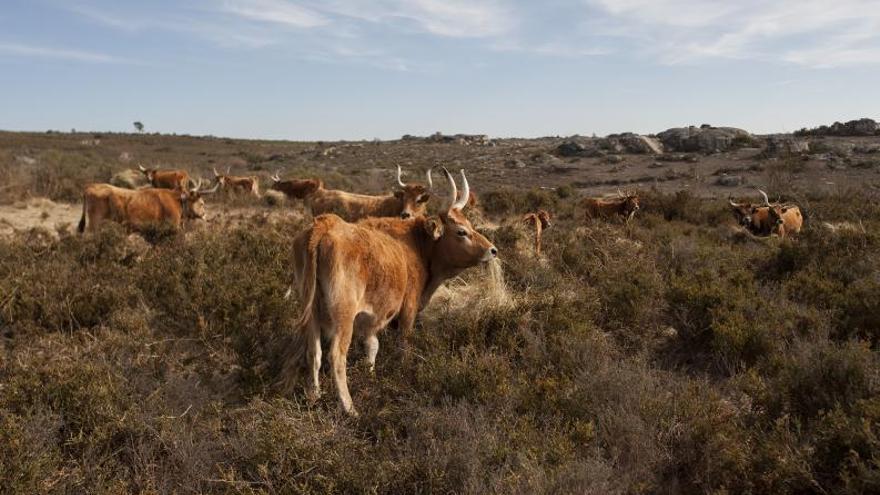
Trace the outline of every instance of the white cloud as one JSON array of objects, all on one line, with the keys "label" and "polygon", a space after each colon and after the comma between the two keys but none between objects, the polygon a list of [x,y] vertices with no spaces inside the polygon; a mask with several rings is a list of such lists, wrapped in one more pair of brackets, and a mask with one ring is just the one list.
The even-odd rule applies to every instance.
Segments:
[{"label": "white cloud", "polygon": [[300,6],[295,3],[282,0],[227,0],[222,3],[221,10],[225,12],[237,15],[248,19],[279,24],[296,28],[311,28],[323,26],[329,23],[328,19],[313,10]]},{"label": "white cloud", "polygon": [[880,58],[880,6],[876,0],[743,0],[737,2],[714,0],[584,0],[594,11],[608,18],[603,21],[611,27],[597,33],[613,36],[625,33],[641,51],[669,64],[690,63],[712,58],[758,59],[787,62],[816,67],[829,67],[877,63]]},{"label": "white cloud", "polygon": [[38,46],[16,43],[10,43],[0,42],[0,54],[24,57],[29,57],[50,58],[92,63],[130,63],[124,59],[101,53],[77,50]]},{"label": "white cloud", "polygon": [[511,6],[496,0],[379,0],[368,2],[357,0],[335,0],[317,1],[311,0],[307,4],[314,9],[335,17],[339,20],[352,19],[390,27],[409,28],[439,36],[461,38],[475,38],[497,36],[510,31],[516,24]]}]

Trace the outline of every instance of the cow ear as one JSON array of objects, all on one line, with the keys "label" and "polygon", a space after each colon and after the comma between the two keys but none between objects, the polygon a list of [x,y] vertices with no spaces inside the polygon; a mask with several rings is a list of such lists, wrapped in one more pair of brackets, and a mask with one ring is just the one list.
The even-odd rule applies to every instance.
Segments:
[{"label": "cow ear", "polygon": [[789,207],[782,207],[781,211],[782,213],[786,213],[789,209]]},{"label": "cow ear", "polygon": [[427,202],[430,198],[430,194],[428,193],[424,193],[426,194],[422,194],[417,200],[417,203],[423,203]]},{"label": "cow ear", "polygon": [[428,218],[425,222],[425,229],[427,234],[435,241],[442,237],[444,229],[442,222],[435,218]]},{"label": "cow ear", "polygon": [[395,190],[393,193],[394,197],[398,199],[403,199],[404,193],[404,191],[400,190]]}]

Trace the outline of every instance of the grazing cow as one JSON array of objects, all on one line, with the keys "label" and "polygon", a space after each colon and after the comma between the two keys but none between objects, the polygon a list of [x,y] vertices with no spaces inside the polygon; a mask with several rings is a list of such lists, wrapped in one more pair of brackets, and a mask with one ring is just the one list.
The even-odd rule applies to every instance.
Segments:
[{"label": "grazing cow", "polygon": [[189,174],[183,170],[171,170],[145,169],[142,165],[138,165],[139,170],[142,172],[154,188],[159,188],[176,190],[181,191],[187,191],[190,181]]},{"label": "grazing cow", "polygon": [[768,211],[768,217],[769,233],[774,233],[783,238],[789,235],[798,235],[803,225],[803,216],[799,207],[795,205],[770,204],[767,194],[763,191],[759,190],[764,199],[764,206]]},{"label": "grazing cow", "polygon": [[259,188],[259,179],[255,176],[235,176],[229,175],[231,167],[226,170],[226,174],[219,174],[215,168],[213,168],[214,175],[219,185],[224,189],[230,189],[234,191],[238,191],[252,194],[256,197],[260,197]]},{"label": "grazing cow", "polygon": [[624,194],[618,188],[618,197],[608,198],[586,198],[581,202],[585,208],[587,221],[593,218],[610,218],[616,216],[622,216],[627,224],[640,208],[638,193],[630,193]]},{"label": "grazing cow", "polygon": [[200,190],[201,181],[192,189],[185,192],[155,188],[136,190],[125,189],[105,184],[90,184],[84,189],[83,200],[83,213],[77,229],[79,233],[83,233],[88,223],[89,231],[95,231],[105,221],[120,223],[131,231],[142,232],[151,226],[166,223],[178,229],[183,218],[204,218],[205,212],[204,195],[216,192],[220,184],[209,190]]},{"label": "grazing cow", "polygon": [[427,305],[436,289],[444,282],[464,270],[495,258],[498,252],[494,245],[474,229],[462,211],[468,201],[469,185],[462,170],[463,193],[459,198],[452,175],[444,169],[450,188],[449,207],[437,217],[418,217],[409,219],[373,218],[352,224],[333,214],[319,215],[311,227],[294,239],[294,282],[299,291],[303,307],[283,372],[282,381],[291,386],[304,367],[310,375],[309,394],[313,397],[320,395],[321,336],[329,340],[329,360],[341,406],[349,415],[357,415],[348,390],[346,367],[347,353],[354,333],[363,339],[371,372],[374,368],[379,342],[376,334],[396,318],[404,338],[411,333],[417,314]]},{"label": "grazing cow", "polygon": [[283,192],[289,197],[304,199],[314,216],[326,213],[334,213],[347,221],[353,222],[368,217],[399,217],[403,219],[424,215],[427,203],[430,198],[430,192],[433,188],[430,169],[426,173],[428,188],[420,184],[404,184],[401,178],[401,167],[397,167],[397,180],[399,188],[391,194],[379,196],[364,195],[329,189],[325,189],[322,181],[318,179],[294,180],[282,181],[277,172],[272,178],[274,182],[271,188]]},{"label": "grazing cow", "polygon": [[541,241],[542,231],[551,227],[551,214],[547,211],[539,208],[538,212],[526,214],[521,221],[531,228],[533,225],[535,232],[535,242],[534,246],[536,256],[541,256]]}]

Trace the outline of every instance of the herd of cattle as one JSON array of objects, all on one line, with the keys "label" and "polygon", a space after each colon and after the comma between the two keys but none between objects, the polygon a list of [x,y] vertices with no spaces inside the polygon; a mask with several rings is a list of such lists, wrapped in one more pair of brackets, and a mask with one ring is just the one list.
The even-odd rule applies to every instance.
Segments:
[{"label": "herd of cattle", "polygon": [[[425,184],[403,182],[398,165],[395,188],[390,194],[374,196],[329,189],[318,179],[282,180],[277,172],[272,177],[271,189],[303,201],[314,217],[312,225],[294,238],[293,285],[299,290],[303,307],[283,370],[282,382],[289,386],[297,382],[303,370],[309,374],[309,395],[316,398],[320,393],[321,339],[329,340],[328,359],[342,407],[348,414],[357,415],[347,387],[346,365],[348,349],[355,335],[362,340],[372,372],[379,346],[378,332],[395,321],[404,339],[411,333],[417,314],[425,308],[435,291],[446,281],[468,268],[496,259],[499,250],[475,229],[463,212],[477,203],[462,169],[460,194],[452,174],[443,167],[449,193],[438,216],[426,216],[427,205],[434,192],[431,168],[427,171]],[[102,183],[85,186],[82,216],[77,231],[94,230],[107,221],[119,223],[136,232],[161,222],[178,228],[184,219],[205,218],[205,197],[222,188],[260,196],[258,178],[220,174],[214,169],[215,183],[210,189],[202,189],[202,179],[194,182],[186,171],[139,168],[153,187],[131,190]],[[729,202],[738,222],[755,235],[790,235],[799,233],[804,218],[796,205],[771,204],[765,192],[760,191],[764,201],[758,204]],[[588,219],[620,218],[628,223],[640,208],[638,194],[618,192],[615,197],[587,198],[581,201]],[[521,221],[534,230],[536,255],[541,251],[541,232],[551,225],[551,212],[540,210],[524,216]]]}]

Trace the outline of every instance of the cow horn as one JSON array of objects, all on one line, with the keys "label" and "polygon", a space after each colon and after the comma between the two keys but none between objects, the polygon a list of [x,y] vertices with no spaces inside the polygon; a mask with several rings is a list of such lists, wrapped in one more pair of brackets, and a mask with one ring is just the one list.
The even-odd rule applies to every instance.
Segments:
[{"label": "cow horn", "polygon": [[767,194],[763,191],[759,189],[758,188],[758,192],[763,196],[765,205],[769,207],[770,205],[769,199]]},{"label": "cow horn", "polygon": [[227,168],[226,175],[229,175],[231,171],[231,166],[228,166]]},{"label": "cow horn", "polygon": [[729,197],[728,199],[729,203],[732,207],[739,207],[739,205],[733,201],[733,199]]},{"label": "cow horn", "polygon": [[458,209],[463,209],[467,203],[469,198],[470,191],[468,182],[463,169],[459,172],[461,173],[463,185],[461,194],[457,202],[452,207]]},{"label": "cow horn", "polygon": [[217,192],[220,186],[220,182],[218,181],[213,188],[206,190],[197,190],[198,193],[202,195],[212,194]]},{"label": "cow horn", "polygon": [[429,167],[426,173],[426,177],[428,186],[429,186],[429,190],[433,190],[432,171],[433,167]]},{"label": "cow horn", "polygon": [[220,175],[216,170],[216,168],[214,167],[212,167],[213,172],[215,177],[219,177]]},{"label": "cow horn", "polygon": [[457,187],[451,174],[444,166],[443,171],[447,178],[449,183],[450,188],[449,197],[447,204],[449,205],[449,209],[453,208],[456,202],[457,198]]},{"label": "cow horn", "polygon": [[281,170],[280,169],[276,171],[274,175],[270,177],[274,182],[279,182],[281,181],[280,177],[279,173],[280,175]]},{"label": "cow horn", "polygon": [[140,164],[138,164],[138,167],[141,172],[146,172],[146,169]]},{"label": "cow horn", "polygon": [[405,185],[402,180],[401,177],[402,171],[400,165],[397,165],[397,181],[400,187],[405,187]]},{"label": "cow horn", "polygon": [[617,188],[618,196],[621,197],[625,197],[625,194],[621,191],[619,187]]},{"label": "cow horn", "polygon": [[202,183],[202,179],[200,178],[199,177],[198,182],[192,182],[196,185],[191,189],[191,192],[198,192],[198,191],[200,188]]}]

